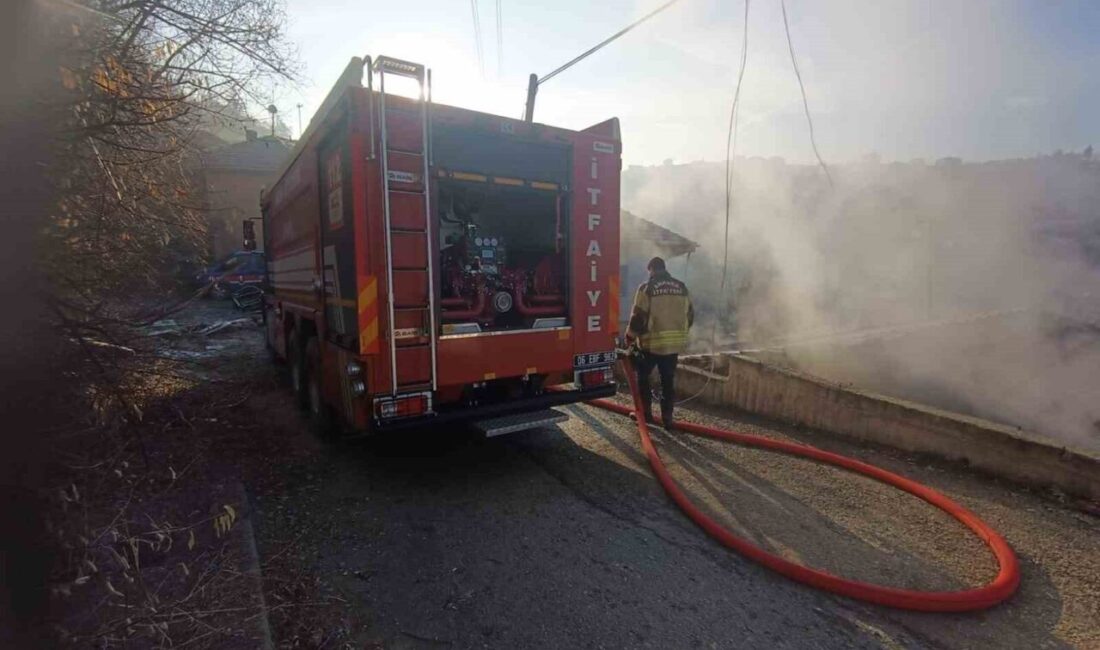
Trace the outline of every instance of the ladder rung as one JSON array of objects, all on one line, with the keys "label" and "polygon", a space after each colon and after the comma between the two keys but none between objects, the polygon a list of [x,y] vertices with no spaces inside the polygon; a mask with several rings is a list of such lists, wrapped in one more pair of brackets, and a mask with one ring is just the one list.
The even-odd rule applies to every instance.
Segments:
[{"label": "ladder rung", "polygon": [[[381,111],[380,115],[382,182],[385,193],[385,229],[389,287],[388,298],[391,326],[398,309],[394,299],[393,279],[398,269],[394,268],[392,236],[396,234],[424,235],[427,257],[424,267],[400,270],[426,273],[427,289],[426,301],[420,304],[400,306],[401,311],[417,310],[427,312],[426,336],[404,339],[418,343],[406,346],[398,342],[396,336],[390,336],[392,390],[421,387],[428,389],[436,388],[435,310],[433,291],[431,219],[428,156],[431,141],[430,98],[430,74],[424,66],[401,60],[380,57],[374,60],[374,68],[379,74]],[[424,200],[424,224],[422,228],[393,228],[390,201],[396,195],[411,195]],[[399,382],[397,368],[397,353],[399,346],[403,351],[425,348],[430,351],[430,370],[426,381]],[[420,86],[420,97],[412,103],[415,108],[405,108],[399,103],[387,107],[383,81],[385,74],[394,74],[414,78]],[[423,177],[412,183],[390,178],[389,161],[394,156],[413,160],[423,167]],[[398,145],[421,145],[417,150],[393,146],[386,136],[391,126],[396,128],[395,134],[400,135]],[[413,119],[420,122],[421,134],[417,139],[412,137]],[[411,221],[415,224],[415,215],[403,214],[402,222]],[[407,168],[396,172],[394,176],[412,176]],[[403,189],[393,189],[394,183],[407,186]]]},{"label": "ladder rung", "polygon": [[374,61],[373,66],[375,71],[413,78],[419,80],[423,79],[425,75],[425,69],[423,65],[385,56],[379,56]]}]

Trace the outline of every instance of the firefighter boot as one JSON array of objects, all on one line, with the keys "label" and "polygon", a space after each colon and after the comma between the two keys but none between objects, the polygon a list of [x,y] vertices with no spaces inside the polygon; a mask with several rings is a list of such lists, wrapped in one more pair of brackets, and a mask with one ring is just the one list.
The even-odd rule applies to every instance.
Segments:
[{"label": "firefighter boot", "polygon": [[[652,412],[652,396],[643,391],[641,392],[641,398],[645,420],[646,424],[657,424]],[[637,421],[637,412],[632,412],[630,416],[633,420]]]},{"label": "firefighter boot", "polygon": [[662,424],[666,430],[672,430],[674,426],[673,413],[674,405],[674,401],[662,399],[661,402],[661,406]]}]

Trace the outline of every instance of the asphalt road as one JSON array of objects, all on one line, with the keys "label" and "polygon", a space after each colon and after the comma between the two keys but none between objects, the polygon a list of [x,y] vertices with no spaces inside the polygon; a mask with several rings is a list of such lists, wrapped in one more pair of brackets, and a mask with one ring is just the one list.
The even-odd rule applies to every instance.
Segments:
[{"label": "asphalt road", "polygon": [[[273,552],[293,536],[301,550],[296,560],[346,604],[359,645],[392,648],[484,647],[685,648],[1100,648],[1100,534],[1100,520],[1052,501],[949,466],[849,445],[821,434],[786,429],[745,417],[717,418],[685,410],[683,417],[764,434],[793,438],[859,457],[930,484],[963,503],[1002,531],[1021,557],[1024,584],[1013,601],[985,613],[946,615],[899,612],[824,594],[786,580],[712,542],[667,499],[649,473],[629,420],[585,405],[565,408],[572,418],[559,425],[486,440],[458,428],[327,447],[312,440],[283,392],[273,391],[250,399],[249,406],[293,452],[286,456],[287,480],[276,493],[255,489],[261,552]],[[958,589],[988,581],[997,568],[989,552],[958,523],[915,498],[865,479],[814,463],[680,435],[657,434],[657,442],[672,469],[696,500],[736,531],[791,559],[849,576],[909,588]]]},{"label": "asphalt road", "polygon": [[[792,429],[743,414],[678,411],[683,419],[804,442],[859,458],[933,486],[972,510],[1003,534],[1021,559],[1023,584],[1013,600],[985,612],[946,615],[901,612],[832,596],[791,582],[718,545],[686,519],[652,478],[629,419],[587,406],[566,406],[570,419],[558,425],[486,440],[458,427],[334,445],[315,440],[270,366],[258,335],[240,328],[207,340],[197,355],[217,365],[210,377],[243,394],[238,407],[200,424],[194,444],[208,446],[204,462],[221,463],[244,482],[252,500],[255,530],[280,647],[452,648],[1100,648],[1100,519],[1053,495],[1039,495],[946,463],[857,445],[817,431]],[[696,502],[735,531],[790,559],[854,578],[909,588],[959,589],[988,582],[997,568],[990,552],[960,524],[920,500],[862,477],[803,460],[684,435],[656,432],[654,438],[670,469]],[[229,309],[205,304],[181,320],[234,317]]]}]

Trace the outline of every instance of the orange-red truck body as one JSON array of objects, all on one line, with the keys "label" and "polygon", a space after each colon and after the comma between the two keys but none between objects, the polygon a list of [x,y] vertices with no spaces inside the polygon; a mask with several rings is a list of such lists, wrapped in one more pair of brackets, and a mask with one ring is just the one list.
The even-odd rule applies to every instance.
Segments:
[{"label": "orange-red truck body", "polygon": [[[471,419],[610,395],[616,389],[610,378],[619,318],[619,189],[621,157],[618,122],[613,119],[579,132],[386,94],[361,78],[372,70],[370,61],[354,60],[313,120],[278,179],[261,197],[268,269],[265,313],[267,342],[276,356],[296,364],[309,338],[316,338],[319,355],[319,381],[326,405],[350,428],[362,431],[449,419]],[[557,272],[561,295],[541,297],[548,303],[558,299],[561,317],[534,320],[541,327],[483,331],[471,324],[448,323],[444,308],[438,206],[441,185],[461,190],[467,186],[497,196],[556,203],[562,267]],[[394,399],[421,395],[411,408],[394,409]],[[514,294],[520,303],[539,297]],[[446,298],[450,305],[463,303],[459,298]]]}]

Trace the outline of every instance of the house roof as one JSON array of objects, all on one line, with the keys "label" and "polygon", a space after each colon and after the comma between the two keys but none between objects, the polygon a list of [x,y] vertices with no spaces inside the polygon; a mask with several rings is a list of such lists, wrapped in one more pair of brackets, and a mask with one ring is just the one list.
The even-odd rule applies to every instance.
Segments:
[{"label": "house roof", "polygon": [[266,173],[273,173],[285,162],[291,151],[291,145],[281,138],[273,137],[257,137],[243,141],[223,146],[203,154],[203,168]]},{"label": "house roof", "polygon": [[620,228],[622,240],[627,241],[634,240],[640,242],[645,242],[655,247],[667,258],[671,258],[692,253],[698,248],[698,244],[664,227],[622,209],[621,214]]}]

